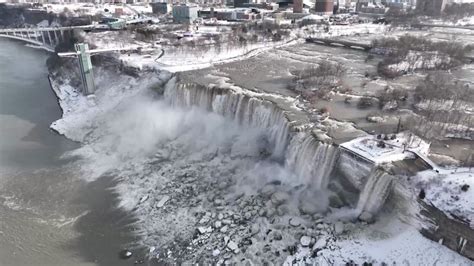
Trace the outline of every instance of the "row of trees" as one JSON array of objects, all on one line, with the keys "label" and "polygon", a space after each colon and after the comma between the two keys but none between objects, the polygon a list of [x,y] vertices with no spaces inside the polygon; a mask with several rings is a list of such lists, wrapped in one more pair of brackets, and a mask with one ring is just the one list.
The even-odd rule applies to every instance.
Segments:
[{"label": "row of trees", "polygon": [[[428,64],[420,64],[424,67],[431,69],[446,70],[459,65],[462,63],[467,53],[474,49],[474,45],[464,45],[458,42],[438,41],[433,41],[428,39],[407,34],[399,37],[400,38],[387,38],[377,39],[372,42],[372,46],[385,53],[385,57],[383,61],[379,63],[377,70],[378,70],[379,75],[389,78],[394,78],[404,74],[404,70],[401,70],[391,67],[404,61],[409,59],[409,54],[412,53],[411,59],[422,60],[422,62],[431,62]],[[438,59],[442,61],[432,65],[433,59]]]},{"label": "row of trees", "polygon": [[388,38],[376,39],[372,41],[372,46],[376,48],[380,48],[389,50],[390,52],[395,53],[402,55],[407,55],[411,51],[418,51],[420,52],[431,51],[449,55],[450,57],[462,60],[468,52],[472,51],[474,47],[473,45],[464,45],[458,42],[446,41],[433,41],[429,39],[412,35],[407,34],[396,38]]},{"label": "row of trees", "polygon": [[407,119],[404,124],[411,130],[421,136],[428,138],[443,138],[447,135],[454,137],[474,139],[474,117],[468,109],[474,107],[474,88],[467,83],[456,81],[452,81],[452,77],[445,73],[439,72],[428,75],[416,88],[414,93],[415,107],[416,113]]},{"label": "row of trees", "polygon": [[451,77],[446,73],[441,72],[437,72],[428,75],[416,88],[415,93],[415,98],[418,102],[426,100],[446,101],[449,100],[455,102],[453,103],[460,101],[469,102],[474,104],[474,88],[467,83],[462,82],[458,81],[452,81],[452,77]]},{"label": "row of trees", "polygon": [[444,16],[457,20],[461,18],[470,16],[474,16],[474,3],[454,3],[447,6],[446,7],[444,11]]},{"label": "row of trees", "polygon": [[341,85],[341,80],[346,70],[342,64],[338,62],[331,62],[326,60],[318,63],[318,65],[309,67],[304,69],[289,71],[293,76],[292,82],[288,86],[289,89],[299,92],[305,99],[313,101],[317,98],[324,99],[328,97],[329,93]]}]

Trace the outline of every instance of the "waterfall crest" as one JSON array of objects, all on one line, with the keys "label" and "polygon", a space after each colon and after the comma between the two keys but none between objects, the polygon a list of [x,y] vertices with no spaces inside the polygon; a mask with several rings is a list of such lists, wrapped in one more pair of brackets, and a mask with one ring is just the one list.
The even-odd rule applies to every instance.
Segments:
[{"label": "waterfall crest", "polygon": [[378,168],[372,171],[368,178],[364,187],[359,197],[356,209],[360,212],[368,212],[374,214],[378,212],[385,202],[391,190],[393,182],[393,176],[389,174],[382,169]]}]

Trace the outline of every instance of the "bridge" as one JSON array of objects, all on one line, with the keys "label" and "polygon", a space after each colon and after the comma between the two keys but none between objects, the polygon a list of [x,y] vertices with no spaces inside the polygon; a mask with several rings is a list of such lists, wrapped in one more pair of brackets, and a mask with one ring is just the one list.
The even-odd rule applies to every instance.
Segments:
[{"label": "bridge", "polygon": [[32,44],[39,46],[49,51],[54,52],[54,48],[61,42],[65,40],[70,37],[70,31],[77,29],[81,29],[85,30],[94,28],[94,25],[87,25],[85,26],[59,27],[48,27],[26,28],[14,28],[0,29],[0,37],[1,37],[19,40]]},{"label": "bridge", "polygon": [[342,46],[348,48],[368,51],[373,48],[371,44],[355,42],[343,40],[334,39],[326,38],[308,38],[307,37],[306,42],[320,44],[328,46]]}]

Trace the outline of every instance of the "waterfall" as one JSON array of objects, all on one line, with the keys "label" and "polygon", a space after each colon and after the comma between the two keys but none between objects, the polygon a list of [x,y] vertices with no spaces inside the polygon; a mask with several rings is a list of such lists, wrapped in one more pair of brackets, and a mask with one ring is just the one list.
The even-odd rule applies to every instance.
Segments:
[{"label": "waterfall", "polygon": [[321,142],[315,139],[315,137],[310,134],[303,133],[299,133],[292,138],[289,146],[287,155],[286,164],[292,171],[296,173],[299,178],[299,182],[313,185],[318,189],[326,188],[329,181],[329,177],[334,167],[338,153],[337,148],[332,145]]},{"label": "waterfall", "polygon": [[271,101],[249,96],[243,93],[228,88],[208,87],[193,83],[177,83],[174,77],[164,91],[165,99],[173,105],[180,106],[198,106],[207,110],[224,116],[246,126],[263,128],[267,130],[270,142],[273,146],[272,155],[285,161],[285,166],[298,176],[296,183],[310,184],[319,189],[325,189],[338,156],[338,149],[333,145],[321,142],[308,132],[295,133],[296,129],[291,130],[291,123],[286,116],[284,111]]},{"label": "waterfall", "polygon": [[285,114],[272,103],[268,101],[238,93],[230,89],[224,89],[216,87],[207,87],[196,84],[180,83],[173,88],[167,87],[165,91],[165,99],[175,106],[198,106],[207,110],[224,116],[246,126],[264,128],[268,130],[268,134],[270,141],[273,145],[272,155],[276,157],[283,158],[288,143],[289,131],[289,124]]},{"label": "waterfall", "polygon": [[377,168],[371,172],[361,193],[357,204],[357,209],[360,213],[364,211],[373,214],[377,213],[383,205],[389,194],[391,190],[393,178],[394,177],[386,173],[383,169]]},{"label": "waterfall", "polygon": [[355,188],[361,191],[363,190],[364,185],[367,178],[370,174],[374,164],[368,163],[368,162],[357,157],[346,151],[341,151],[338,160],[338,167],[339,173],[343,175],[348,182]]}]

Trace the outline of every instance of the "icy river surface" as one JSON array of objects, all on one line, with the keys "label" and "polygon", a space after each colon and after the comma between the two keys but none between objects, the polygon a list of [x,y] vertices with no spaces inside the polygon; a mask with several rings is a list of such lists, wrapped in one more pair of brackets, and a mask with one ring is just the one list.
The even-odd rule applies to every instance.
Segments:
[{"label": "icy river surface", "polygon": [[0,39],[0,265],[120,265],[126,263],[118,258],[121,244],[131,242],[130,234],[123,233],[123,225],[129,223],[126,215],[112,207],[115,197],[105,189],[111,186],[110,180],[103,179],[99,182],[85,183],[74,169],[74,159],[61,157],[65,152],[79,148],[79,144],[71,141],[49,129],[50,124],[61,117],[61,112],[55,96],[50,87],[46,65],[47,53],[41,50],[25,47],[23,43]]}]

